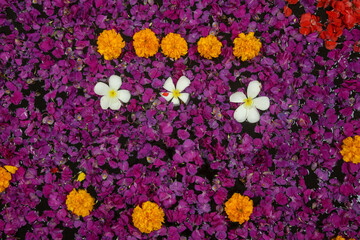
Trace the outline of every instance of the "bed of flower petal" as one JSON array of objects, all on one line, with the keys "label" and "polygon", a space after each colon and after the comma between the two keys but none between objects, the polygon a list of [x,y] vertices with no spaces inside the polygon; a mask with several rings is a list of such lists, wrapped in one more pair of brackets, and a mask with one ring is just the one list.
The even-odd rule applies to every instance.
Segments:
[{"label": "bed of flower petal", "polygon": [[[359,0],[327,1],[303,0],[296,1],[234,0],[165,0],[125,1],[103,0],[0,0],[0,166],[16,166],[17,171],[3,169],[1,173],[0,214],[1,237],[13,239],[181,239],[329,239],[338,237],[359,239],[360,225],[360,165],[350,159],[360,152],[359,146],[347,139],[346,162],[341,154],[343,140],[360,134],[360,78],[358,9]],[[153,56],[147,58],[136,56],[133,43],[134,34],[146,28],[151,29],[160,41],[169,33],[181,34],[188,46],[188,52],[175,60],[164,55],[161,49]],[[236,122],[234,112],[239,105],[228,100],[237,91],[246,93],[248,83],[256,80],[262,84],[260,95],[270,98],[270,109],[261,112],[260,122]],[[97,82],[107,82],[111,75],[121,76],[121,89],[130,91],[131,99],[117,110],[101,109],[99,96],[93,92]],[[252,32],[261,43],[260,54],[245,62],[233,55],[233,41],[239,34]],[[170,77],[175,81],[185,75],[192,83],[183,91],[189,94],[188,103],[176,106],[162,97],[164,82]],[[251,213],[244,223],[231,222],[225,211],[225,203],[237,192],[252,200]],[[98,52],[97,39],[103,31],[112,29],[120,34],[126,46],[119,52],[108,52],[109,56],[121,55],[108,61]],[[197,41],[211,34],[222,43],[221,54],[213,59],[202,58],[197,49]],[[156,211],[158,222],[141,222],[141,211],[135,223],[151,233],[143,233],[135,226],[132,216],[135,208],[148,201],[159,205],[149,212]],[[74,210],[69,210],[66,202],[71,202]],[[87,209],[79,209],[84,201]],[[71,211],[82,212],[82,217]],[[74,189],[86,189],[78,193]]]}]

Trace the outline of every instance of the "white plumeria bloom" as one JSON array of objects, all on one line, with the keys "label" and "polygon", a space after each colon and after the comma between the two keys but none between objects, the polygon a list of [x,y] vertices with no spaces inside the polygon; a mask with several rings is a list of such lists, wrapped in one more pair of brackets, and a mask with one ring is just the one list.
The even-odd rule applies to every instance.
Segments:
[{"label": "white plumeria bloom", "polygon": [[112,75],[109,79],[109,86],[103,82],[99,82],[95,85],[94,90],[95,93],[102,96],[100,102],[102,109],[106,109],[110,107],[110,109],[114,110],[118,110],[122,106],[121,102],[123,103],[127,103],[130,99],[131,95],[129,91],[127,90],[119,90],[120,86],[121,88],[122,82],[121,77],[114,75]]},{"label": "white plumeria bloom", "polygon": [[188,93],[182,93],[182,91],[190,85],[190,81],[187,77],[184,76],[180,77],[176,85],[176,88],[171,77],[168,78],[165,82],[163,87],[169,92],[161,92],[161,96],[165,98],[168,101],[172,100],[173,105],[176,106],[180,105],[180,100],[186,104],[188,103],[190,94]]},{"label": "white plumeria bloom", "polygon": [[257,97],[261,89],[261,83],[257,81],[251,81],[248,86],[247,91],[247,98],[244,93],[240,92],[233,93],[230,97],[230,102],[239,103],[244,103],[237,108],[234,113],[234,118],[239,122],[243,122],[247,120],[251,123],[259,122],[260,118],[260,115],[257,109],[265,111],[269,108],[270,104],[269,98],[265,96]]}]

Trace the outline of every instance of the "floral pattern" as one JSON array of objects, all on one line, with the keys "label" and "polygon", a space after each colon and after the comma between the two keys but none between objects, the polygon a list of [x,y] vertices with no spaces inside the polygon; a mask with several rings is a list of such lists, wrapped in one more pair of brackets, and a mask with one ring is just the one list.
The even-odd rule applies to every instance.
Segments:
[{"label": "floral pattern", "polygon": [[[357,239],[360,228],[360,166],[357,161],[360,112],[359,49],[360,36],[357,0],[285,1],[236,0],[222,1],[175,0],[119,1],[93,0],[82,1],[36,0],[17,1],[0,1],[0,186],[0,229],[2,238],[17,239],[164,239],[334,239]],[[254,111],[265,110],[255,118],[246,111]],[[254,99],[262,98],[263,104],[258,105]],[[209,41],[198,43],[209,35]],[[236,110],[246,105],[245,111]]]}]

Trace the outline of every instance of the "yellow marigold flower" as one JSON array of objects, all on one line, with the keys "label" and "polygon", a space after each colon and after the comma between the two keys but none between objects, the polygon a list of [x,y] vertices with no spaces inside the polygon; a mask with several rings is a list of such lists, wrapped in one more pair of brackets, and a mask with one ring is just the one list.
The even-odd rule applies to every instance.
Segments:
[{"label": "yellow marigold flower", "polygon": [[225,211],[227,214],[230,221],[235,222],[239,222],[239,224],[241,224],[249,220],[249,218],[253,211],[253,201],[247,196],[242,196],[242,195],[238,193],[234,193],[232,197],[225,203]]},{"label": "yellow marigold flower", "polygon": [[122,38],[120,34],[116,33],[117,32],[114,29],[110,30],[104,30],[100,35],[98,38],[97,42],[98,46],[98,50],[97,50],[100,54],[104,56],[105,60],[111,60],[119,57],[123,48],[125,47],[125,43]]},{"label": "yellow marigold flower", "polygon": [[73,189],[68,195],[66,201],[67,208],[75,214],[79,216],[84,216],[82,217],[88,216],[93,209],[93,206],[95,201],[93,197],[85,190],[80,189],[80,190]]},{"label": "yellow marigold flower", "polygon": [[132,216],[133,222],[135,227],[139,229],[142,233],[149,233],[155,230],[159,230],[161,228],[162,224],[164,221],[164,215],[165,217],[163,210],[155,203],[149,201],[142,203],[142,208],[138,206],[134,209]]},{"label": "yellow marigold flower", "polygon": [[136,55],[140,57],[144,57],[147,58],[153,56],[158,52],[159,46],[159,40],[156,36],[154,32],[147,28],[144,30],[140,30],[139,32],[135,33],[133,37],[134,41],[133,43]]},{"label": "yellow marigold flower", "polygon": [[208,36],[204,38],[202,36],[198,42],[198,51],[202,57],[209,59],[216,58],[221,54],[222,43],[213,35],[208,35]]},{"label": "yellow marigold flower", "polygon": [[254,36],[254,32],[250,32],[249,34],[245,35],[244,33],[240,33],[237,38],[234,39],[234,43],[233,54],[238,58],[242,57],[241,58],[242,61],[250,60],[258,55],[261,47],[262,45],[260,41],[260,40],[255,37]]},{"label": "yellow marigold flower", "polygon": [[340,236],[335,237],[337,238],[332,238],[332,240],[344,240],[346,239]]},{"label": "yellow marigold flower", "polygon": [[169,34],[162,39],[161,44],[161,48],[163,52],[164,55],[171,58],[177,59],[187,54],[188,48],[187,44],[184,38],[182,38],[180,34],[169,33]]},{"label": "yellow marigold flower", "polygon": [[341,153],[343,157],[344,161],[348,162],[352,162],[356,164],[360,163],[360,136],[358,135],[354,137],[355,138],[349,137],[343,140],[343,143]]},{"label": "yellow marigold flower", "polygon": [[2,167],[0,167],[0,192],[2,192],[8,187],[10,183],[9,183],[12,178],[11,174],[6,169]]}]

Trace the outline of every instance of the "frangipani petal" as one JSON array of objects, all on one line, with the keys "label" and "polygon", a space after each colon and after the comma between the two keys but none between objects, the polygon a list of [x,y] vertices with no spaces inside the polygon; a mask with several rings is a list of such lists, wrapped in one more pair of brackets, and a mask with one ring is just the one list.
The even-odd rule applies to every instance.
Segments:
[{"label": "frangipani petal", "polygon": [[264,96],[263,96],[261,97],[260,97],[253,99],[254,104],[256,108],[263,111],[268,109],[270,105],[270,102],[268,97]]},{"label": "frangipani petal", "polygon": [[98,95],[102,95],[103,96],[108,94],[109,90],[109,86],[106,84],[102,82],[98,82],[95,86],[94,88],[94,92]]},{"label": "frangipani petal", "polygon": [[114,98],[116,99],[112,99],[110,102],[110,109],[115,110],[119,110],[121,106],[121,103],[118,99]]},{"label": "frangipani petal", "polygon": [[172,102],[174,106],[179,106],[180,104],[180,100],[178,98],[174,98],[173,97]]},{"label": "frangipani petal", "polygon": [[121,77],[114,75],[112,75],[109,79],[109,84],[110,88],[116,91],[119,89],[122,84],[122,80]]},{"label": "frangipani petal", "polygon": [[235,110],[234,115],[234,119],[239,122],[244,122],[246,119],[248,114],[247,113],[247,109],[243,106],[245,105],[242,105],[240,106]]},{"label": "frangipani petal", "polygon": [[188,93],[181,93],[179,97],[182,102],[184,102],[184,104],[187,104],[189,100],[190,94]]},{"label": "frangipani petal", "polygon": [[110,98],[109,100],[108,96],[103,96],[102,98],[101,96],[100,102],[101,108],[105,110],[106,109],[108,108],[110,103]]},{"label": "frangipani petal", "polygon": [[187,77],[183,76],[181,77],[180,77],[176,85],[176,89],[180,91],[178,92],[181,92],[190,85],[191,82],[190,81]]},{"label": "frangipani petal", "polygon": [[118,98],[121,102],[126,103],[130,100],[131,96],[130,92],[127,90],[119,90],[118,92],[117,90]]},{"label": "frangipani petal", "polygon": [[248,114],[247,119],[250,123],[254,123],[259,121],[260,119],[260,115],[258,111],[255,107],[251,107],[253,108],[248,109]]},{"label": "frangipani petal", "polygon": [[235,92],[237,93],[233,93],[230,97],[230,102],[237,103],[243,103],[246,98],[245,94],[242,92]]},{"label": "frangipani petal", "polygon": [[171,77],[169,77],[165,82],[163,88],[170,92],[172,92],[175,88],[175,86]]},{"label": "frangipani petal", "polygon": [[163,92],[159,94],[161,95],[161,96],[167,100],[165,101],[169,101],[173,98],[173,94],[168,92]]},{"label": "frangipani petal", "polygon": [[258,95],[261,89],[261,83],[257,81],[251,81],[248,86],[247,91],[247,97],[249,97],[253,99],[254,98]]}]

